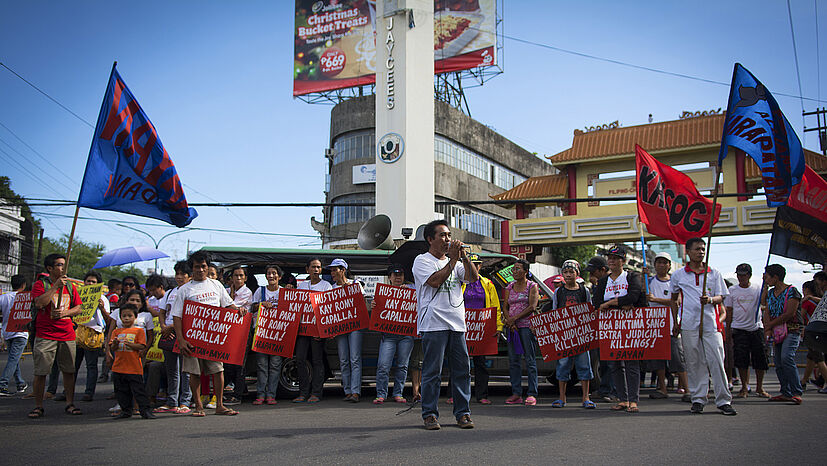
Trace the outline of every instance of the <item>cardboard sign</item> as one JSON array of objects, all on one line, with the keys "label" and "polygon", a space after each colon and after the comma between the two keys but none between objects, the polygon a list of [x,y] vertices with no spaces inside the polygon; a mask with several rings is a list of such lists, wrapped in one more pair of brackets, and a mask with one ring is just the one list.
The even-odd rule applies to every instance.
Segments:
[{"label": "cardboard sign", "polygon": [[31,292],[18,292],[15,297],[9,316],[9,320],[6,327],[6,332],[12,333],[17,332],[28,332],[27,326],[30,321],[32,316],[31,312],[32,300],[32,296]]},{"label": "cardboard sign", "polygon": [[541,314],[532,315],[530,319],[531,325],[538,342],[544,361],[558,360],[567,357],[571,357],[598,347],[597,319],[593,306],[589,303],[583,303],[552,310]]},{"label": "cardboard sign", "polygon": [[161,331],[160,322],[158,317],[153,317],[153,322],[155,331],[153,333],[153,341],[151,345],[147,351],[146,359],[150,361],[164,362],[163,350],[158,347],[161,336]]},{"label": "cardboard sign", "polygon": [[331,290],[312,294],[310,299],[316,319],[316,323],[320,337],[327,338],[345,334],[368,327],[369,319],[367,309],[360,285],[356,283],[352,283],[343,287],[335,288]]},{"label": "cardboard sign", "polygon": [[416,336],[417,306],[416,290],[408,287],[399,287],[381,283],[376,285],[374,297],[374,307],[370,317],[369,330],[407,336]]},{"label": "cardboard sign", "polygon": [[601,360],[671,360],[670,319],[671,309],[665,306],[651,307],[637,308],[630,310],[613,309],[600,312],[598,325],[600,356]]},{"label": "cardboard sign", "polygon": [[78,294],[80,295],[82,302],[82,312],[71,319],[77,324],[85,324],[93,319],[99,304],[100,299],[103,291],[103,283],[98,283],[100,284],[89,285],[78,287]]},{"label": "cardboard sign", "polygon": [[269,308],[259,307],[257,324],[251,350],[261,353],[285,357],[292,357],[301,318],[305,302],[286,299],[286,295],[290,294],[294,291],[281,288],[279,292],[279,303],[277,307]]},{"label": "cardboard sign", "polygon": [[[239,316],[238,311],[233,309],[210,306],[192,301],[185,300],[182,318],[182,329],[184,333],[184,338],[194,347],[193,356],[203,359],[239,365],[243,363],[251,321],[251,314],[247,313],[243,317]],[[174,351],[180,352],[176,344]]]},{"label": "cardboard sign", "polygon": [[498,345],[496,333],[497,329],[496,314],[496,308],[491,307],[482,309],[466,309],[465,313],[466,325],[466,344],[468,348],[469,356],[495,355],[498,354]]}]

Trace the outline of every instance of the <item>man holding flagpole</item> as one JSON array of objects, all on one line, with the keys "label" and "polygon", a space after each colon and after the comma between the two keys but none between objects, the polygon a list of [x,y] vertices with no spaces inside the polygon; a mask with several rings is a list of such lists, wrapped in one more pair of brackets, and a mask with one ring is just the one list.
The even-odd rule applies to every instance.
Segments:
[{"label": "man holding flagpole", "polygon": [[[715,404],[723,415],[737,415],[736,410],[731,405],[732,395],[728,388],[724,364],[724,346],[721,332],[724,315],[720,315],[718,311],[728,292],[721,275],[717,270],[707,267],[704,261],[706,246],[703,239],[695,237],[688,240],[685,245],[689,261],[685,268],[676,270],[670,279],[671,301],[674,316],[677,312],[677,298],[682,295],[682,308],[680,324],[673,331],[673,335],[680,333],[685,355],[689,389],[692,399],[691,413],[701,414],[707,401],[708,387],[708,375],[712,377],[715,394]],[[702,289],[705,281],[707,289]]]}]

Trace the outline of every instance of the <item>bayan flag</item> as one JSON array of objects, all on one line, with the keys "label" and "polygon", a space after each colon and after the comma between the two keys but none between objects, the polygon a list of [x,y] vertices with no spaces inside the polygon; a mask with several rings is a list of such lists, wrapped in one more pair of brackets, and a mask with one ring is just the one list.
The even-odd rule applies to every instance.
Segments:
[{"label": "bayan flag", "polygon": [[78,207],[115,211],[158,219],[180,227],[186,226],[197,216],[197,212],[188,206],[177,172],[153,125],[113,66],[97,123],[78,200]]},{"label": "bayan flag", "polygon": [[793,188],[788,204],[777,209],[770,246],[770,253],[781,256],[813,263],[827,263],[827,182],[813,171],[810,167],[806,167],[801,183]]},{"label": "bayan flag", "polygon": [[[683,244],[692,237],[702,237],[708,233],[712,201],[703,196],[698,192],[692,179],[687,175],[667,165],[660,163],[636,144],[637,205],[639,218],[647,227],[648,233]],[[713,225],[719,218],[721,206],[717,204]]]},{"label": "bayan flag", "polygon": [[799,183],[803,174],[805,165],[804,156],[800,141],[770,92],[747,70],[737,62],[734,69],[720,151],[718,165],[726,157],[729,146],[741,149],[753,159],[761,171],[768,206],[775,207],[786,204],[791,188]]}]

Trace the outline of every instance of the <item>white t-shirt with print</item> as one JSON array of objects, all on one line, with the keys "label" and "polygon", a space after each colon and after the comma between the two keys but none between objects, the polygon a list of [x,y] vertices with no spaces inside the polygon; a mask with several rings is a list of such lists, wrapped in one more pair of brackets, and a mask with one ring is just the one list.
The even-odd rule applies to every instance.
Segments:
[{"label": "white t-shirt with print", "polygon": [[[141,328],[145,330],[145,335],[148,340],[148,331],[154,329],[153,315],[148,312],[140,312],[136,317],[132,327],[135,328]],[[116,321],[116,328],[124,328],[120,316],[120,309],[116,309],[110,313],[110,317]]]},{"label": "white t-shirt with print", "polygon": [[[278,288],[274,291],[270,291],[266,286],[257,288],[253,294],[252,301],[254,303],[269,302],[274,306],[278,306],[278,301],[279,293],[281,288]],[[264,291],[264,297],[262,297],[262,288]]]},{"label": "white t-shirt with print", "polygon": [[332,286],[328,281],[322,279],[317,284],[311,284],[310,280],[308,279],[298,283],[297,289],[299,289],[322,292],[323,291],[328,291],[334,288]]},{"label": "white t-shirt with print", "polygon": [[[657,276],[653,276],[649,282],[649,293],[657,298],[664,299],[671,299],[670,280],[660,280]],[[673,332],[677,324],[676,320],[672,318],[671,307],[669,313],[670,321],[670,327]],[[665,306],[662,304],[651,302],[649,306]]]},{"label": "white t-shirt with print", "polygon": [[616,298],[627,295],[628,293],[628,282],[627,278],[628,274],[624,269],[616,279],[612,279],[611,275],[607,275],[607,281],[604,296],[604,302]]},{"label": "white t-shirt with print", "polygon": [[423,332],[449,330],[459,332],[466,332],[464,299],[462,293],[462,284],[465,278],[465,270],[463,264],[458,261],[455,265],[454,269],[444,283],[437,289],[425,284],[431,275],[445,267],[449,262],[449,257],[439,259],[429,252],[416,256],[413,266],[413,271],[417,293],[417,326],[419,333]]},{"label": "white t-shirt with print", "polygon": [[184,302],[188,300],[216,307],[226,307],[234,303],[222,284],[214,279],[208,278],[202,281],[191,280],[178,288],[171,308],[171,316],[180,318],[183,316]]},{"label": "white t-shirt with print", "polygon": [[725,297],[724,306],[732,308],[732,328],[747,331],[754,331],[763,328],[763,324],[758,311],[758,305],[761,294],[761,286],[757,284],[751,283],[748,288],[742,288],[738,283],[729,288],[729,295]]}]

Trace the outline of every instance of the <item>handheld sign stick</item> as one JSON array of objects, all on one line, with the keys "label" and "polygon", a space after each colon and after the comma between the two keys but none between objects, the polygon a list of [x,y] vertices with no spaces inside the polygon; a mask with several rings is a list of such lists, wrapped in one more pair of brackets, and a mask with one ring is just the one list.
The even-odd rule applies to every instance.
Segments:
[{"label": "handheld sign stick", "polygon": [[[702,297],[707,295],[707,282],[709,266],[709,258],[711,247],[711,239],[718,194],[720,181],[721,167],[720,162],[716,167],[715,178],[715,182],[713,194],[713,201],[710,215],[706,248],[705,255],[705,260],[702,265],[704,268],[704,272],[702,290]],[[703,302],[701,302],[701,307],[699,333],[699,337],[702,341],[703,337],[704,321]]]}]

